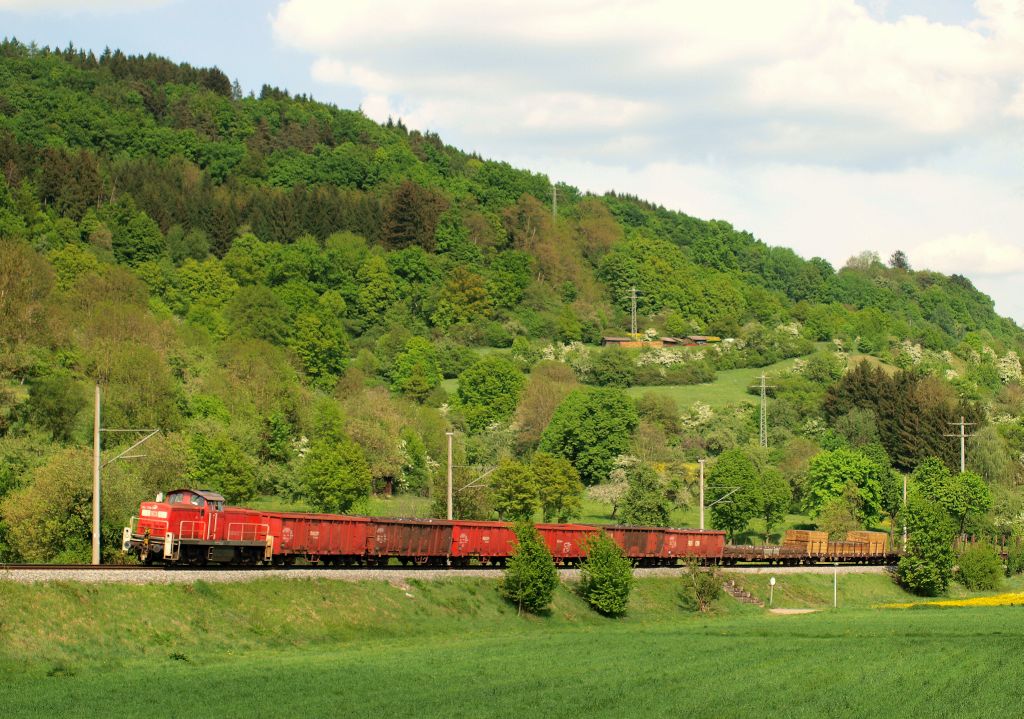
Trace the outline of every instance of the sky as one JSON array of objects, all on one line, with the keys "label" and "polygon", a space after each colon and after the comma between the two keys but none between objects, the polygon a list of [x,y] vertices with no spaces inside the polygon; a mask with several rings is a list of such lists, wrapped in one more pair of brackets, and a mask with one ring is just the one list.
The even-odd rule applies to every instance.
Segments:
[{"label": "sky", "polygon": [[914,268],[964,274],[995,300],[998,313],[1024,321],[1024,0],[719,0],[596,0],[386,3],[357,0],[0,0],[0,35],[50,45],[156,53],[201,66],[217,65],[249,91],[268,83],[345,107],[359,107],[376,121],[400,116],[408,127],[436,132],[448,143],[594,192],[623,191],[702,218],[723,219],[771,244],[791,247],[805,257],[823,256],[839,268],[851,256],[870,249],[885,259],[903,249]]}]

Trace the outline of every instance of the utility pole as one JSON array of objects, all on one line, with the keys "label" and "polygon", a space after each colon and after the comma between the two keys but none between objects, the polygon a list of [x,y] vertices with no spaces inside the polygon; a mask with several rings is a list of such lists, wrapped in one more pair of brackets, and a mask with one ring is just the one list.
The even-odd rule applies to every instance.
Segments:
[{"label": "utility pole", "polygon": [[631,339],[636,340],[638,331],[637,328],[637,298],[638,294],[635,286],[632,286],[629,293],[631,317],[630,332]]},{"label": "utility pole", "polygon": [[960,469],[961,473],[965,473],[966,445],[966,437],[974,437],[974,433],[966,434],[966,428],[976,423],[967,423],[962,415],[959,422],[950,422],[949,424],[959,428],[959,432],[955,434],[945,434],[944,437],[956,437],[960,439]]},{"label": "utility pole", "polygon": [[452,449],[454,432],[446,431],[447,443],[447,520],[453,520],[453,484]]},{"label": "utility pole", "polygon": [[704,497],[704,491],[705,487],[704,483],[705,471],[705,459],[701,457],[698,461],[700,468],[699,493],[699,504],[700,508],[699,519],[699,530],[705,530]]},{"label": "utility pole", "polygon": [[760,403],[759,442],[761,447],[768,448],[767,413],[766,389],[774,389],[774,386],[766,385],[766,376],[763,372],[759,379],[761,384],[752,387],[760,389]]},{"label": "utility pole", "polygon": [[[129,453],[157,434],[160,429],[106,429],[101,426],[101,392],[98,382],[95,386],[94,410],[93,455],[93,496],[92,551],[92,565],[99,565],[101,561],[101,542],[100,527],[101,505],[101,469],[120,459],[138,458],[145,455],[133,455]],[[141,433],[146,435],[113,458],[101,464],[101,436],[102,432]]]},{"label": "utility pole", "polygon": [[902,530],[903,550],[906,551],[907,540],[908,536],[907,531],[906,508],[907,504],[907,476],[905,473],[903,476],[903,526]]},{"label": "utility pole", "polygon": [[94,400],[94,427],[93,438],[94,442],[93,453],[93,500],[92,504],[93,514],[92,539],[92,565],[100,565],[100,494],[101,486],[100,482],[101,424],[101,395],[100,386],[96,382]]},{"label": "utility pole", "polygon": [[552,182],[552,213],[553,219],[557,217],[557,186]]}]

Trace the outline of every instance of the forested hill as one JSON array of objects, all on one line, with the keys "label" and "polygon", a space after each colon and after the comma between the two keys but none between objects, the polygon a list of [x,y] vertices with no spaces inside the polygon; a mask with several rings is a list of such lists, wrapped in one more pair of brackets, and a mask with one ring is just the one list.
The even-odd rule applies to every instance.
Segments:
[{"label": "forested hill", "polygon": [[[594,196],[558,183],[556,217],[548,177],[448,147],[439,137],[267,86],[248,96],[220,70],[195,68],[158,57],[41,49],[11,40],[0,43],[0,452],[0,495],[14,491],[0,509],[9,528],[62,480],[74,484],[89,435],[88,390],[97,379],[104,385],[107,426],[164,429],[145,461],[122,469],[125,505],[111,509],[111,532],[138,493],[180,480],[220,487],[239,500],[263,493],[316,499],[302,472],[318,442],[342,446],[347,454],[329,460],[361,477],[364,465],[378,490],[386,485],[426,494],[441,459],[444,430],[452,424],[467,435],[460,451],[466,463],[529,455],[539,444],[558,401],[576,385],[684,385],[712,380],[718,371],[762,366],[829,347],[828,355],[863,354],[939,379],[954,401],[996,402],[1019,377],[1024,334],[964,277],[912,270],[901,254],[887,264],[866,252],[838,271],[821,258],[804,260],[787,248],[770,247],[724,221],[704,221],[620,194]],[[638,289],[641,330],[669,336],[717,334],[730,342],[677,357],[595,350],[599,337],[627,332],[630,287]],[[740,443],[748,429],[732,428],[709,447],[695,430],[693,441],[657,440],[680,461]],[[798,436],[809,419],[831,422],[819,395],[779,441]],[[606,463],[594,471],[572,458],[588,483],[607,479]],[[483,387],[511,363],[519,374],[500,387]],[[441,383],[477,368],[479,383]],[[641,410],[638,429],[653,421]],[[628,455],[633,435],[617,451]]]}]

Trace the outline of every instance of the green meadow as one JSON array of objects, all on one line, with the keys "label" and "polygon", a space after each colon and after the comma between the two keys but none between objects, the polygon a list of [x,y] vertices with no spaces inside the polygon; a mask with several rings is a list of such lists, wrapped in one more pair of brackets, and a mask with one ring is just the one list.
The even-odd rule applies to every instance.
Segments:
[{"label": "green meadow", "polygon": [[[436,582],[412,580],[407,583],[261,580],[252,583],[161,586],[18,585],[0,582],[0,717],[194,716],[201,711],[229,717],[338,716],[496,717],[551,716],[837,717],[1016,716],[1024,713],[1024,697],[1013,689],[1022,677],[1018,656],[1024,632],[1017,608],[886,610],[872,608],[873,603],[907,598],[885,575],[840,576],[840,609],[801,615],[778,615],[722,598],[709,616],[689,612],[679,603],[679,578],[641,579],[626,617],[611,620],[594,614],[565,586],[545,617],[521,616],[497,598],[493,580],[461,578]],[[780,576],[776,600],[788,587],[807,604],[821,607],[830,596],[831,577]],[[741,582],[759,585],[763,577],[744,575]]]}]

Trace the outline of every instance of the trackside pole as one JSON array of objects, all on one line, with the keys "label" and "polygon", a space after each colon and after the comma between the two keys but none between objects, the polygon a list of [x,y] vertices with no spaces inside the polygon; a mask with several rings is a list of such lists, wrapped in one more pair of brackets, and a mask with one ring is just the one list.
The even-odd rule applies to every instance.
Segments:
[{"label": "trackside pole", "polygon": [[93,495],[92,558],[92,565],[100,565],[100,449],[101,396],[99,384],[97,382],[95,389],[94,423],[93,472]]},{"label": "trackside pole", "polygon": [[834,562],[834,602],[833,604],[834,608],[837,608],[837,593],[838,571],[838,562]]},{"label": "trackside pole", "polygon": [[903,530],[902,536],[903,544],[903,550],[906,551],[907,539],[907,521],[906,516],[907,494],[907,477],[905,473],[903,476]]},{"label": "trackside pole", "polygon": [[704,531],[705,527],[704,511],[705,507],[704,498],[704,477],[705,459],[702,458],[698,460],[700,467],[699,498],[700,511],[699,518],[699,529]]},{"label": "trackside pole", "polygon": [[447,443],[447,520],[453,520],[453,483],[452,460],[453,453],[452,449],[454,432],[446,431]]}]

